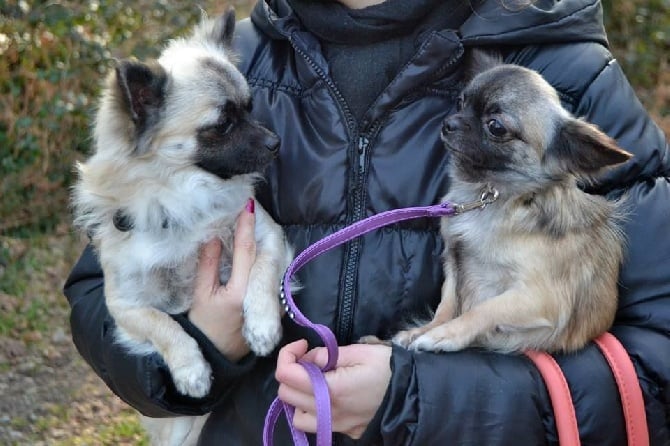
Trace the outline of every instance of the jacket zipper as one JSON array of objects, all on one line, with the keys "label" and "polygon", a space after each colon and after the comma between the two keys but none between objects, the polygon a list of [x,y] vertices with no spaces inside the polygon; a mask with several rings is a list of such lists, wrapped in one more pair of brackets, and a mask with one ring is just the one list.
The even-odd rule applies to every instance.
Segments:
[{"label": "jacket zipper", "polygon": [[[354,306],[358,296],[356,292],[361,249],[363,245],[363,237],[358,237],[349,243],[345,252],[344,276],[341,282],[343,293],[340,297],[340,301],[336,331],[336,336],[341,342],[348,344],[352,342],[352,337]],[[358,138],[357,152],[358,160],[358,171],[355,176],[355,183],[352,197],[353,205],[349,208],[353,210],[348,216],[348,225],[365,217],[365,185],[367,173],[366,163],[369,156],[371,139],[374,139],[380,124],[380,119],[360,130]],[[454,63],[460,57],[461,51],[455,56],[451,58],[439,69],[433,74],[432,79],[436,79]]]},{"label": "jacket zipper", "polygon": [[[352,336],[354,309],[354,305],[357,299],[358,272],[360,263],[360,255],[363,244],[363,237],[357,237],[346,245],[344,257],[344,273],[341,279],[341,292],[339,299],[338,315],[335,328],[335,335],[341,343],[348,344],[352,342]],[[351,211],[347,214],[347,225],[365,218],[365,183],[367,174],[366,163],[370,147],[370,140],[376,133],[379,122],[375,122],[360,130],[357,142],[357,152],[353,155],[358,157],[358,170],[355,174],[352,197]],[[431,78],[436,79],[460,57],[460,53],[447,61],[444,66],[438,69]],[[338,99],[344,104],[344,100],[335,87]]]},{"label": "jacket zipper", "polygon": [[[352,341],[351,334],[353,326],[354,304],[357,296],[358,270],[363,241],[362,237],[357,237],[346,245],[344,261],[344,273],[341,280],[342,286],[342,291],[339,301],[338,316],[335,329],[336,336],[343,343],[348,344]],[[358,168],[354,180],[354,187],[350,209],[352,210],[347,219],[348,225],[364,218],[364,206],[366,166],[366,160],[370,142],[367,136],[359,135],[357,143]]]},{"label": "jacket zipper", "polygon": [[[343,274],[340,280],[340,291],[338,297],[338,311],[334,327],[335,335],[339,342],[346,344],[351,342],[351,334],[353,322],[354,304],[356,296],[357,274],[362,241],[360,237],[353,240],[345,245]],[[350,185],[351,196],[349,205],[347,209],[346,224],[350,224],[364,218],[364,187],[366,172],[365,165],[368,154],[369,140],[363,133],[359,133],[355,143],[351,145],[350,158],[358,168]],[[294,49],[312,68],[315,72],[326,84],[342,110],[346,121],[349,135],[353,135],[356,131],[356,122],[343,97],[334,83],[306,52],[296,44],[294,34],[287,37]]]},{"label": "jacket zipper", "polygon": [[326,84],[335,97],[343,112],[346,121],[349,134],[354,134],[356,123],[351,112],[342,95],[339,91],[334,83],[325,73],[313,60],[309,55],[296,44],[293,34],[286,36],[296,52],[301,55],[317,74]]}]

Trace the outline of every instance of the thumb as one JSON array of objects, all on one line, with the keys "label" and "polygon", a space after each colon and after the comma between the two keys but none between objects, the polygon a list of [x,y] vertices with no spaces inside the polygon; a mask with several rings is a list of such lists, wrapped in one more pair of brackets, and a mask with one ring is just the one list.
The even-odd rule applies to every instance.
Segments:
[{"label": "thumb", "polygon": [[309,383],[309,377],[303,368],[296,363],[304,355],[308,348],[307,340],[301,339],[283,346],[279,351],[277,359],[277,366],[275,372],[275,377],[278,382],[287,384],[292,387],[299,388],[302,383]]},{"label": "thumb", "polygon": [[[325,367],[328,361],[329,357],[328,349],[325,347],[316,347],[306,353],[302,359],[309,362],[313,363],[321,368]],[[338,364],[340,361],[338,358]],[[341,352],[341,347],[339,349]],[[338,353],[338,357],[340,356]]]},{"label": "thumb", "polygon": [[[352,345],[338,346],[338,357],[336,367],[341,367],[354,366],[364,362],[370,358],[377,346],[372,346],[365,344],[350,344]],[[309,361],[322,368],[325,367],[328,361],[329,357],[328,349],[325,347],[316,347],[305,354],[303,359]]]},{"label": "thumb", "polygon": [[290,343],[281,348],[279,354],[278,358],[278,362],[294,363],[295,362],[303,357],[307,351],[308,347],[308,342],[304,339],[300,339]]}]

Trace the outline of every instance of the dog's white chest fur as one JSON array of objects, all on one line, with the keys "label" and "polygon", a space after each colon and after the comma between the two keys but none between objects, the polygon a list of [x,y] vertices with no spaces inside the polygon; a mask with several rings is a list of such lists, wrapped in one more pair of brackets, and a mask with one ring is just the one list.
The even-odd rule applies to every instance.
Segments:
[{"label": "dog's white chest fur", "polygon": [[[177,172],[165,181],[151,183],[145,181],[144,186],[116,199],[100,200],[101,193],[94,189],[95,180],[85,175],[79,193],[80,203],[87,202],[90,211],[80,218],[98,220],[87,224],[94,225],[94,241],[98,247],[106,275],[115,282],[115,288],[120,290],[107,298],[120,299],[131,305],[147,304],[169,313],[178,313],[189,309],[199,247],[208,240],[218,236],[223,242],[225,259],[222,263],[222,279],[227,280],[226,271],[229,271],[232,248],[232,236],[237,215],[243,208],[246,201],[253,193],[251,177],[244,177],[224,182],[193,167],[189,172]],[[121,231],[113,224],[113,215],[119,211],[124,212],[130,220],[131,228],[127,231]],[[139,292],[147,289],[159,291],[152,294]],[[96,171],[90,164],[84,171]]]},{"label": "dog's white chest fur", "polygon": [[491,216],[490,209],[483,208],[459,215],[453,218],[442,219],[441,232],[443,238],[456,252],[456,257],[451,260],[457,263],[459,292],[460,312],[465,311],[482,301],[497,295],[518,279],[515,266],[518,262],[518,257],[525,255],[514,248],[515,234],[504,234],[501,223]]}]

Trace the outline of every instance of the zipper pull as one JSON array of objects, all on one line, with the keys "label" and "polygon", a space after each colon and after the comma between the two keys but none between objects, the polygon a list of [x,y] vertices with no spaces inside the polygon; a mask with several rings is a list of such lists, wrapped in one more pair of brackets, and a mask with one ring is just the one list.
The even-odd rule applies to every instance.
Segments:
[{"label": "zipper pull", "polygon": [[359,171],[364,173],[365,169],[365,162],[367,149],[369,144],[369,139],[364,136],[360,136],[359,139],[358,144],[359,166]]}]

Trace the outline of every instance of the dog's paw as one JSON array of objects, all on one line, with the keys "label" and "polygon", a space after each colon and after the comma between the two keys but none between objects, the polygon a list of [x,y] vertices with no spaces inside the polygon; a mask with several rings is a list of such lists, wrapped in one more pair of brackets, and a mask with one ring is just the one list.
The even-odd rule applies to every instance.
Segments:
[{"label": "dog's paw", "polygon": [[271,353],[281,340],[282,332],[281,319],[266,317],[258,319],[246,319],[243,328],[243,336],[252,351],[259,356],[265,356]]},{"label": "dog's paw", "polygon": [[357,343],[363,344],[382,345],[391,346],[391,341],[387,340],[383,340],[377,337],[378,336],[368,335],[369,336],[364,336],[359,339]]},{"label": "dog's paw", "polygon": [[414,329],[406,330],[399,332],[392,338],[392,342],[397,345],[407,348],[411,345],[414,340],[424,333],[425,330],[421,328],[416,328]]},{"label": "dog's paw", "polygon": [[457,333],[448,326],[438,326],[420,335],[411,341],[407,347],[408,349],[418,351],[445,352],[458,351],[464,349],[471,343],[471,339]]},{"label": "dog's paw", "polygon": [[211,366],[201,357],[193,360],[183,365],[171,370],[173,380],[178,391],[182,394],[197,398],[204,397],[209,392],[211,385]]}]

